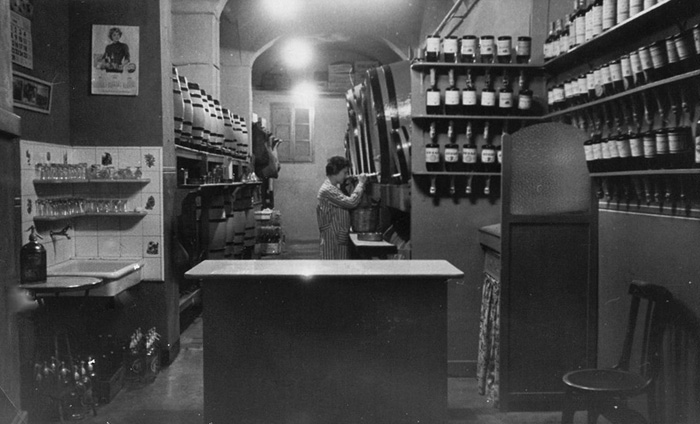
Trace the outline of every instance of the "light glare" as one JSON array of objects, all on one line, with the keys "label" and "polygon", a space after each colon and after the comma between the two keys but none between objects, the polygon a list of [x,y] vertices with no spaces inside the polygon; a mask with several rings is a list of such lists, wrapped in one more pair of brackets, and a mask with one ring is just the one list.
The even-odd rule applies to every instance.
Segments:
[{"label": "light glare", "polygon": [[296,13],[299,8],[299,0],[264,0],[264,5],[266,9],[270,14],[273,17],[281,19],[287,19],[295,17]]},{"label": "light glare", "polygon": [[283,49],[283,55],[285,62],[290,68],[297,69],[304,68],[310,63],[313,56],[312,48],[308,41],[297,39],[288,41]]},{"label": "light glare", "polygon": [[295,86],[292,91],[295,101],[299,105],[311,105],[315,99],[317,92],[316,87],[312,82],[304,81]]}]

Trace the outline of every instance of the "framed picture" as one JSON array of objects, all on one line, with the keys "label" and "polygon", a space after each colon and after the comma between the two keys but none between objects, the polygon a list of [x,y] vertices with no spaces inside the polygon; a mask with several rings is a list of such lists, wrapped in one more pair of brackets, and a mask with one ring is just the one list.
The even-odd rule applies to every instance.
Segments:
[{"label": "framed picture", "polygon": [[34,77],[14,71],[13,74],[13,98],[14,106],[25,109],[48,114],[50,113],[52,92],[52,84]]},{"label": "framed picture", "polygon": [[112,25],[92,25],[91,94],[108,95],[137,96],[139,88],[139,26]]}]

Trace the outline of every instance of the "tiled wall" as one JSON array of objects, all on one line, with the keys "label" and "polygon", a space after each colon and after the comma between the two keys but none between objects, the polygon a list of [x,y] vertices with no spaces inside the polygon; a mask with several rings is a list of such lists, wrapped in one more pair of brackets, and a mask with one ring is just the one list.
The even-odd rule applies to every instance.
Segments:
[{"label": "tiled wall", "polygon": [[[52,266],[72,258],[143,258],[145,263],[142,275],[144,280],[162,281],[164,277],[163,265],[162,170],[162,147],[74,147],[22,140],[20,145],[22,209],[22,227],[25,231],[32,225],[36,226],[44,240],[40,240],[47,252],[48,265]],[[115,169],[140,166],[143,174],[141,178],[151,180],[147,183],[105,183],[95,182],[84,184],[34,184],[36,163],[100,164],[107,152],[110,156]],[[65,220],[34,222],[33,218],[36,213],[35,203],[37,198],[71,196],[89,198],[127,198],[127,211],[142,207],[147,216],[126,216],[78,217]],[[59,236],[52,239],[49,231],[59,231],[67,225],[73,226],[68,232],[72,239]],[[29,240],[25,234],[23,243]]]}]

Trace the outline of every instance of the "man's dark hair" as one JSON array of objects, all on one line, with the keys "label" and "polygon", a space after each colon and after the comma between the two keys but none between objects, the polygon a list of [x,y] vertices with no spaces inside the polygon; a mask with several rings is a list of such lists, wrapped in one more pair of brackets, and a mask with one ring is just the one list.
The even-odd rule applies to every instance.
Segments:
[{"label": "man's dark hair", "polygon": [[349,167],[349,163],[347,159],[343,157],[339,156],[334,156],[329,159],[326,168],[326,176],[336,175],[344,169]]}]

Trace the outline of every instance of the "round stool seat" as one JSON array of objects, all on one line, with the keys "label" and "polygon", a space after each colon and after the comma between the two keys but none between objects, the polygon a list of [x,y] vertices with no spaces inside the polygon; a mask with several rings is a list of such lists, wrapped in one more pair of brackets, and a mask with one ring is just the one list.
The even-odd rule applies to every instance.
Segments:
[{"label": "round stool seat", "polygon": [[569,372],[563,378],[564,383],[571,387],[587,391],[602,392],[628,392],[642,389],[647,386],[648,380],[635,373],[621,370],[611,369],[586,369]]}]

